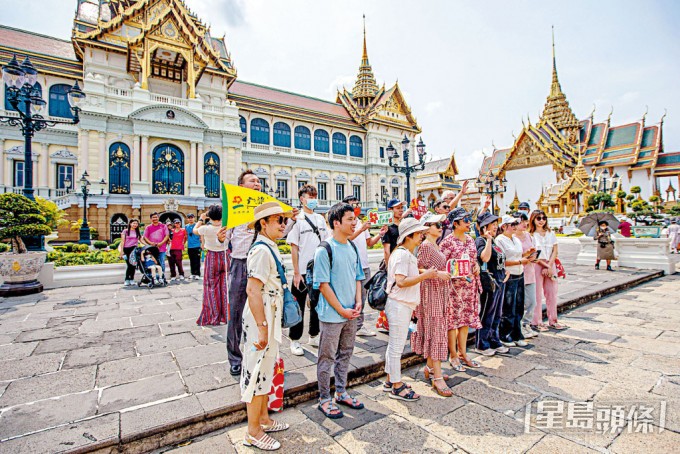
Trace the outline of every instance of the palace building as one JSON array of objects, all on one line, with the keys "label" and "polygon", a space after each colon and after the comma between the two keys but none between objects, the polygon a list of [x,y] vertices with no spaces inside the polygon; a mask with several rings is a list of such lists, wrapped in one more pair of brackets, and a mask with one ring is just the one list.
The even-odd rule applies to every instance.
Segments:
[{"label": "palace building", "polygon": [[[421,131],[397,83],[390,88],[378,85],[369,61],[364,27],[362,58],[353,90],[341,89],[333,102],[239,80],[231,49],[224,37],[213,36],[210,29],[179,0],[78,0],[71,40],[65,40],[0,25],[0,64],[6,65],[15,53],[20,61],[27,55],[39,72],[38,83],[46,106],[45,117],[68,118],[72,116],[66,96],[68,88],[77,80],[87,96],[77,126],[61,125],[38,132],[32,141],[35,195],[54,200],[73,222],[83,216],[83,201],[76,194],[83,171],[93,183],[87,209],[89,224],[97,229],[101,239],[115,239],[130,218],[139,218],[146,224],[150,213],[160,211],[162,219],[181,218],[220,201],[219,181],[235,184],[239,172],[248,167],[260,177],[265,191],[297,207],[297,188],[306,183],[317,186],[322,210],[353,193],[369,208],[377,206],[380,193],[403,198],[406,180],[389,169],[385,150],[390,142],[398,144],[405,135],[413,142]],[[25,166],[21,130],[0,123],[0,192],[22,192]],[[3,115],[16,115],[2,93]],[[60,230],[60,240],[74,240],[77,235],[65,229]]]},{"label": "palace building", "polygon": [[[593,111],[585,120],[578,120],[570,107],[559,82],[553,41],[553,60],[551,89],[540,118],[533,124],[527,119],[511,147],[502,149],[494,149],[493,154],[484,160],[479,173],[481,179],[492,175],[507,180],[505,193],[495,196],[496,207],[502,214],[509,210],[514,201],[528,201],[535,208],[543,209],[550,217],[567,219],[584,211],[587,196],[594,192],[594,185],[615,195],[620,190],[628,192],[633,185],[641,188],[640,196],[646,199],[655,194],[665,200],[674,195],[673,181],[680,186],[680,152],[665,152],[663,142],[664,117],[657,122],[647,122],[646,113],[637,122],[621,125],[611,125],[611,112],[605,121],[595,121]],[[623,205],[619,203],[619,211],[623,211]]]}]

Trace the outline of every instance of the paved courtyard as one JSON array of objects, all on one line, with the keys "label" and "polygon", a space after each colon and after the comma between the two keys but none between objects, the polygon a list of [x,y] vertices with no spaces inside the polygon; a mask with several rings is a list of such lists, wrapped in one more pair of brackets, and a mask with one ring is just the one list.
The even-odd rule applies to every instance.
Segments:
[{"label": "paved courtyard", "polygon": [[[277,417],[291,424],[291,429],[276,435],[285,453],[392,453],[396,452],[545,453],[662,453],[677,452],[680,440],[680,277],[676,274],[576,309],[561,317],[571,329],[541,335],[526,349],[512,348],[510,354],[477,359],[484,367],[453,375],[449,381],[455,397],[438,397],[424,381],[420,365],[408,369],[409,382],[422,397],[419,403],[406,403],[389,399],[377,380],[351,389],[367,407],[360,411],[346,411],[345,418],[335,421],[326,419],[311,401],[285,410]],[[241,445],[246,428],[244,423],[197,439],[181,447],[158,451],[174,454],[252,452]],[[568,428],[569,424],[581,424],[580,428]]]},{"label": "paved courtyard", "polygon": [[[0,452],[53,452],[125,445],[127,449],[139,452],[151,450],[243,420],[244,414],[236,380],[229,374],[224,338],[225,326],[200,328],[195,323],[201,308],[202,283],[193,282],[172,285],[165,288],[124,288],[119,285],[88,286],[50,290],[38,295],[0,300]],[[491,370],[498,371],[490,380],[518,373],[527,356],[552,368],[555,356],[543,354],[544,347],[554,349],[560,354],[573,348],[581,338],[598,345],[601,335],[617,346],[623,341],[607,338],[622,334],[617,325],[623,317],[609,303],[596,305],[602,313],[595,328],[579,318],[569,322],[573,329],[557,336],[545,336],[519,358],[493,358],[482,375],[462,386],[487,397],[496,384],[482,382]],[[566,244],[561,250],[569,277],[560,283],[560,303],[572,302],[650,276],[648,271],[622,270],[612,273],[572,265],[576,247]],[[314,398],[316,375],[316,351],[310,346],[302,357],[291,356],[286,340],[282,349],[286,370],[286,393],[296,403]],[[358,338],[350,372],[353,384],[379,377],[387,338],[380,335],[374,338]],[[665,310],[665,319],[640,322],[634,317],[627,326],[634,347],[650,348],[657,338],[673,340],[680,318],[669,320]],[[651,306],[648,294],[668,305],[671,316],[674,309],[670,300],[653,286],[628,305]],[[550,383],[573,382],[569,374],[549,378]],[[370,395],[371,384],[361,388],[378,403],[380,395]],[[369,309],[367,318],[372,324],[377,314]],[[595,375],[577,368],[578,376]],[[446,405],[453,405],[459,400],[450,399]],[[664,358],[653,350],[655,359]],[[624,375],[635,372],[631,366]]]}]

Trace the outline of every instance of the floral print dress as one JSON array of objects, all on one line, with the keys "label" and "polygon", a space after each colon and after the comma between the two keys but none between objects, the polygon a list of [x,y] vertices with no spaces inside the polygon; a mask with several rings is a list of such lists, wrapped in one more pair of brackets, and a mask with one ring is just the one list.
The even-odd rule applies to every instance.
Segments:
[{"label": "floral print dress", "polygon": [[[482,327],[479,316],[479,295],[481,292],[481,284],[478,276],[473,276],[471,282],[464,278],[460,278],[452,279],[448,299],[449,310],[447,312],[447,324],[449,330],[455,329],[467,326],[468,327],[478,329]],[[452,234],[443,241],[440,246],[446,260],[459,259],[467,252],[472,264],[477,263],[477,252],[474,240],[469,236],[465,234],[465,240],[461,241]]]}]

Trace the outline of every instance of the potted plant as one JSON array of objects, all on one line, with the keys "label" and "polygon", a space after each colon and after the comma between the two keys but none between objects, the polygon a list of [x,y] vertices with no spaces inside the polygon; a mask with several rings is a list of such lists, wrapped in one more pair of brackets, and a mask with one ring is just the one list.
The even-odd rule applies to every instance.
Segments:
[{"label": "potted plant", "polygon": [[4,282],[0,287],[0,296],[17,296],[41,292],[44,288],[37,278],[45,261],[47,252],[42,251],[28,252],[22,238],[26,236],[48,235],[52,231],[41,211],[37,203],[20,194],[6,193],[0,195],[0,240],[10,239],[11,252],[0,253],[0,275]]}]

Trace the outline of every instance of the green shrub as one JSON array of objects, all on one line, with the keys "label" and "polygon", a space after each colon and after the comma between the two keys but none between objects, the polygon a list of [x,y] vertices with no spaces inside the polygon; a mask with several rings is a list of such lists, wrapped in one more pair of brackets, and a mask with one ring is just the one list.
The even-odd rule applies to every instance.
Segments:
[{"label": "green shrub", "polygon": [[64,246],[62,245],[60,246],[53,246],[53,249],[57,251],[61,251],[64,252],[65,250]]},{"label": "green shrub", "polygon": [[279,245],[278,248],[280,253],[283,254],[290,254],[291,252],[291,247],[288,245]]},{"label": "green shrub", "polygon": [[27,249],[21,237],[40,235],[48,235],[53,231],[47,224],[38,204],[24,196],[19,194],[9,193],[0,194],[0,240],[11,239],[12,249],[15,253],[26,253]]},{"label": "green shrub", "polygon": [[85,253],[89,251],[89,246],[86,244],[77,244],[73,246],[73,252],[80,253]]},{"label": "green shrub", "polygon": [[56,267],[65,266],[90,265],[116,263],[122,263],[122,260],[118,255],[117,251],[107,251],[98,250],[85,253],[78,253],[74,252],[68,253],[60,251],[55,251],[48,253],[47,261],[54,263]]},{"label": "green shrub", "polygon": [[108,243],[105,241],[94,241],[93,246],[97,249],[104,249],[108,247]]},{"label": "green shrub", "polygon": [[73,247],[76,245],[73,243],[66,243],[62,246],[65,252],[73,252]]},{"label": "green shrub", "polygon": [[117,249],[122,240],[122,238],[118,237],[120,238],[116,238],[110,245],[111,249]]},{"label": "green shrub", "polygon": [[9,244],[0,242],[0,253],[4,252],[8,252],[10,249],[10,248]]}]

